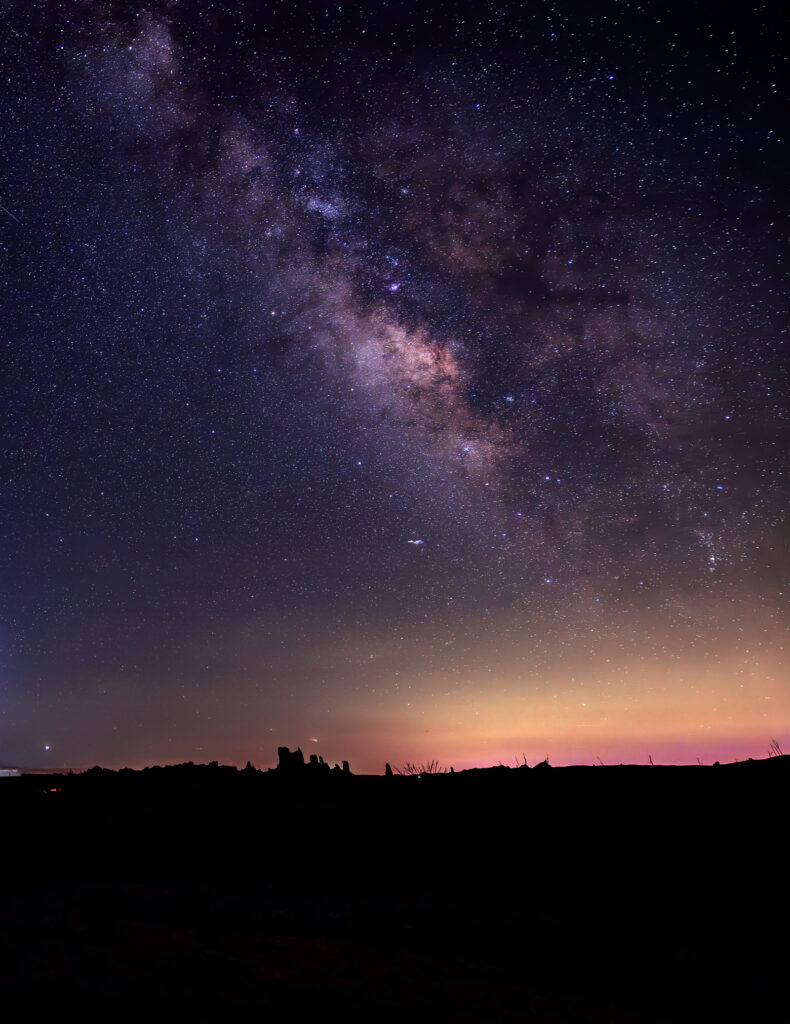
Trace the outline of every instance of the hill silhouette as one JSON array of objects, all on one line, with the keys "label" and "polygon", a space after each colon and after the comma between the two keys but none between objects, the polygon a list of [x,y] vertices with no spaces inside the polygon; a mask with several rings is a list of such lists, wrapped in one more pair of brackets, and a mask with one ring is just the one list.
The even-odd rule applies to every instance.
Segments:
[{"label": "hill silhouette", "polygon": [[759,1019],[780,994],[785,955],[773,921],[782,917],[787,868],[778,829],[787,795],[790,756],[712,766],[496,767],[449,773],[362,775],[280,747],[278,768],[266,771],[210,763],[0,779],[0,809],[7,839],[0,910],[4,923],[0,968],[4,1006],[33,1018],[68,1006],[84,1018],[125,1019],[148,1009],[206,1020],[276,1014],[292,1021],[333,1014],[346,1021],[473,1020],[668,1022]]}]

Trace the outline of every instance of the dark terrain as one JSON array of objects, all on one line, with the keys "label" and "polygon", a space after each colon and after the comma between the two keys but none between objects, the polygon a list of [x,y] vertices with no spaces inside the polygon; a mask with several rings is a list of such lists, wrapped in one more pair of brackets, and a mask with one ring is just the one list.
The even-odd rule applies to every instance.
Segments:
[{"label": "dark terrain", "polygon": [[185,1020],[321,1020],[336,1016],[345,1021],[706,1022],[772,1019],[783,999],[787,949],[782,930],[787,911],[786,848],[778,838],[786,814],[790,756],[709,767],[631,766],[500,768],[436,775],[378,777],[291,763],[271,773],[208,765],[1,779],[0,798],[4,839],[0,987],[6,1020],[45,1020],[55,1013],[110,1021],[150,1014]]}]

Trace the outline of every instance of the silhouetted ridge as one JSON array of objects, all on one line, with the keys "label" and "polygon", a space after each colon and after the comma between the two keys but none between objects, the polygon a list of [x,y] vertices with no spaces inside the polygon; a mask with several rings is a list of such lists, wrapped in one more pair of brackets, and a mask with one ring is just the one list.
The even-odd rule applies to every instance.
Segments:
[{"label": "silhouetted ridge", "polygon": [[[311,983],[321,995],[340,984],[344,1001],[370,983],[383,1001],[374,1009],[361,1004],[341,1020],[507,1021],[680,1024],[781,1019],[758,1008],[772,978],[779,989],[785,975],[784,948],[775,938],[776,896],[785,890],[786,850],[764,837],[786,803],[790,756],[705,766],[614,765],[604,766],[499,765],[463,771],[352,775],[346,762],[331,768],[320,756],[280,747],[277,767],[264,770],[211,763],[0,778],[0,815],[8,841],[3,961],[26,999],[66,962],[73,992],[83,996],[87,977],[110,978],[102,1020],[117,1020],[118,985],[138,986],[142,961],[153,986],[177,986],[176,1017],[184,999],[201,1020],[204,995],[246,990],[251,1019],[318,1019],[327,1015],[317,1001],[309,1013],[293,1013],[294,992]],[[604,1005],[599,1017],[572,1013],[527,1016],[517,1008],[544,984],[553,999],[572,988],[581,1001]],[[450,979],[459,993],[456,1012],[445,1017],[438,1002],[421,1009]],[[492,992],[513,993],[513,1013],[495,1015],[490,1008]],[[413,993],[393,1014],[378,1012],[402,990]],[[211,1019],[243,1019],[234,1002]],[[264,1015],[255,1001],[264,990],[272,997]],[[284,977],[294,986],[279,1000]],[[56,1008],[61,990],[49,983]]]}]

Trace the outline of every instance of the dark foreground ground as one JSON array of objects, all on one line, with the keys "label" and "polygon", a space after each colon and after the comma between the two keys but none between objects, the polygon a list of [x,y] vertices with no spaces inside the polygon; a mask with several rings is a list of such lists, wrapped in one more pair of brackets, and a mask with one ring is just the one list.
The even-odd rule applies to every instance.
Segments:
[{"label": "dark foreground ground", "polygon": [[712,767],[645,767],[496,769],[439,776],[382,778],[312,771],[263,773],[205,766],[0,780],[4,872],[0,888],[0,993],[4,1019],[34,1021],[62,1017],[101,1020],[267,1021],[271,1020],[596,1022],[724,1022],[786,1019],[787,848],[778,837],[787,816],[790,757]]}]

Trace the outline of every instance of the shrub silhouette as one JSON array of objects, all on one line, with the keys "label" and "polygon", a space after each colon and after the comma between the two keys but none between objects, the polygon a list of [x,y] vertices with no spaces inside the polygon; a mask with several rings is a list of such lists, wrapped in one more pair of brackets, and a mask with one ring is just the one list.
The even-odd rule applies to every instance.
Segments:
[{"label": "shrub silhouette", "polygon": [[397,774],[404,775],[440,774],[446,772],[446,769],[441,766],[435,759],[429,762],[418,765],[407,761],[400,769],[396,768],[395,770]]}]

